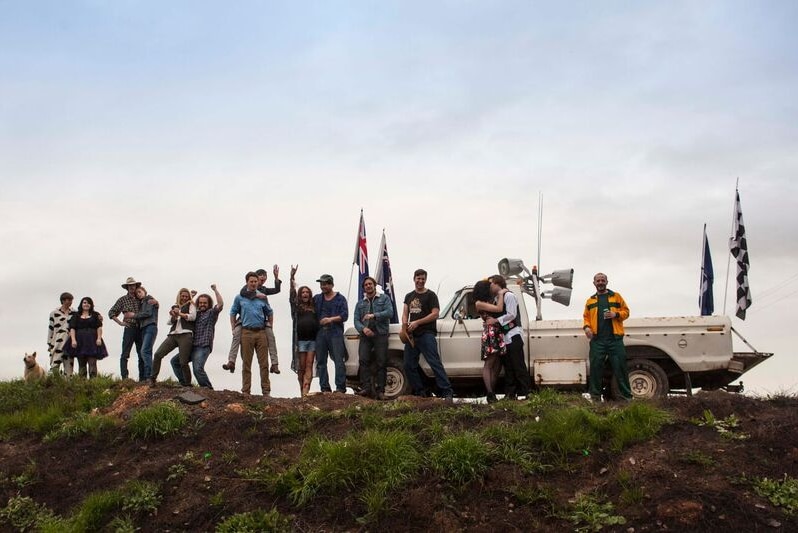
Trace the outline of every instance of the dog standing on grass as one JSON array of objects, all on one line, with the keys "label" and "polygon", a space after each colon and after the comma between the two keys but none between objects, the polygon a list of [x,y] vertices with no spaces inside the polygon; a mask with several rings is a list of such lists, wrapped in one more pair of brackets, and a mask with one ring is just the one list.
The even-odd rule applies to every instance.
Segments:
[{"label": "dog standing on grass", "polygon": [[29,355],[26,353],[23,359],[25,365],[24,374],[24,380],[27,382],[33,382],[43,380],[46,374],[44,369],[36,362],[36,352]]}]

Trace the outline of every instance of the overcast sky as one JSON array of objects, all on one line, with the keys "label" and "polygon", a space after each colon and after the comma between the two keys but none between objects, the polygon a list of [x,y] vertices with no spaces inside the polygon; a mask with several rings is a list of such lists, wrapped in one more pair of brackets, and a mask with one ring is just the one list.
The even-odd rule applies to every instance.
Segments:
[{"label": "overcast sky", "polygon": [[[247,270],[279,263],[287,280],[290,263],[300,264],[299,283],[312,285],[320,273],[334,274],[337,288],[347,295],[359,212],[364,209],[372,268],[384,227],[399,294],[412,290],[412,270],[421,266],[429,270],[429,285],[447,302],[453,290],[496,271],[496,261],[509,256],[536,263],[538,192],[544,193],[541,269],[575,268],[574,298],[568,309],[547,301],[543,318],[579,318],[595,271],[605,271],[636,317],[697,314],[702,230],[706,222],[716,271],[716,313],[722,313],[735,182],[738,178],[751,260],[750,283],[754,301],[746,321],[733,324],[757,348],[777,355],[742,378],[749,390],[766,393],[798,390],[793,303],[798,296],[798,213],[795,200],[798,187],[798,5],[794,2],[595,2],[347,1],[292,2],[0,1],[0,244],[0,287],[6,303],[0,309],[0,379],[22,377],[22,353],[37,350],[46,363],[47,318],[62,291],[91,296],[104,313],[123,292],[120,285],[128,275],[140,280],[161,302],[170,302],[183,285],[205,292],[216,281],[230,306]],[[275,395],[298,395],[295,377],[290,371],[290,317],[286,293],[273,298],[283,373],[273,384]],[[230,342],[229,323],[222,317],[207,369],[216,388],[239,389],[241,379],[220,369]],[[112,356],[100,363],[100,372],[117,372],[121,329],[108,321],[105,337]],[[734,288],[730,280],[727,314],[734,315]],[[156,346],[167,332],[162,323]]]}]

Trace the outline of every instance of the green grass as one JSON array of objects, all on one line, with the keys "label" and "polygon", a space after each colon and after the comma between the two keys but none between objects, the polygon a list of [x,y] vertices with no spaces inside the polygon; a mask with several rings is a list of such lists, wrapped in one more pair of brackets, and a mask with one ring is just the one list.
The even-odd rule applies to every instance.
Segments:
[{"label": "green grass", "polygon": [[58,425],[45,435],[44,442],[50,442],[62,439],[73,439],[85,435],[97,438],[110,435],[117,424],[114,418],[104,415],[82,412],[78,412],[70,417],[61,421]]},{"label": "green grass", "polygon": [[645,402],[635,401],[627,405],[624,409],[611,411],[606,418],[606,428],[609,433],[610,443],[612,451],[619,451],[632,444],[650,439],[659,432],[664,425],[672,421],[671,415]]},{"label": "green grass", "polygon": [[375,516],[383,511],[388,501],[386,496],[411,479],[421,470],[422,462],[415,437],[407,432],[392,431],[384,432],[370,430],[335,441],[315,437],[307,441],[296,464],[281,476],[281,482],[289,488],[289,497],[297,505],[306,505],[319,494],[332,494],[338,491],[352,491],[365,505],[368,516]]},{"label": "green grass", "polygon": [[119,488],[95,492],[88,495],[69,518],[58,517],[44,505],[36,503],[32,498],[18,496],[11,498],[5,508],[0,509],[0,523],[5,523],[20,531],[39,531],[43,533],[81,533],[89,531],[136,531],[133,517],[151,513],[157,510],[161,500],[159,489],[155,484],[139,481],[132,481]]},{"label": "green grass", "polygon": [[182,408],[172,401],[165,401],[141,409],[135,412],[129,422],[128,427],[134,439],[154,439],[163,438],[178,433],[188,422],[188,417]]},{"label": "green grass", "polygon": [[488,447],[478,434],[470,433],[462,433],[445,438],[440,442],[432,447],[429,453],[429,462],[431,467],[444,479],[456,485],[463,485],[482,478],[490,463],[490,452]]},{"label": "green grass", "polygon": [[268,512],[261,510],[236,514],[224,520],[217,525],[216,530],[217,533],[287,533],[293,530],[290,518],[282,515],[277,509],[272,509]]},{"label": "green grass", "polygon": [[75,414],[109,406],[124,389],[113,386],[115,380],[105,375],[92,380],[76,379],[66,379],[57,375],[49,375],[41,382],[29,383],[19,380],[0,382],[0,439],[7,439],[16,435],[27,434],[45,434],[53,430],[66,419]]}]

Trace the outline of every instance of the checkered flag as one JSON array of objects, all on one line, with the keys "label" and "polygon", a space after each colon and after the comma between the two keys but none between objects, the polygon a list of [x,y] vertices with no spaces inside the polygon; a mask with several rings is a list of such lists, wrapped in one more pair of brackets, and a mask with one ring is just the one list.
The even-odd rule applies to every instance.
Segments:
[{"label": "checkered flag", "polygon": [[735,209],[734,216],[733,235],[730,241],[730,250],[737,263],[737,305],[736,316],[742,320],[746,318],[746,310],[750,307],[752,302],[748,279],[748,270],[750,265],[746,238],[740,202],[739,192],[736,191]]}]

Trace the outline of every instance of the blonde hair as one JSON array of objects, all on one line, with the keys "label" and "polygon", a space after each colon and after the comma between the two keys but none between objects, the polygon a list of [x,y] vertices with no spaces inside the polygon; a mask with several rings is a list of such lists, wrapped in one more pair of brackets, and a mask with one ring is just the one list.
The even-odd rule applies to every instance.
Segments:
[{"label": "blonde hair", "polygon": [[181,288],[178,292],[176,298],[176,305],[180,306],[181,305],[180,298],[181,294],[185,292],[189,295],[188,301],[191,302],[192,296],[191,297],[191,292],[189,289],[185,288]]}]

